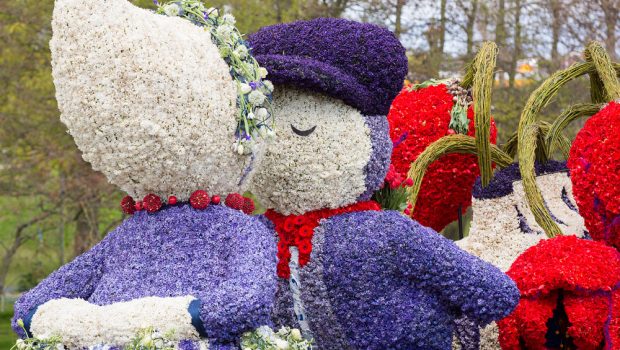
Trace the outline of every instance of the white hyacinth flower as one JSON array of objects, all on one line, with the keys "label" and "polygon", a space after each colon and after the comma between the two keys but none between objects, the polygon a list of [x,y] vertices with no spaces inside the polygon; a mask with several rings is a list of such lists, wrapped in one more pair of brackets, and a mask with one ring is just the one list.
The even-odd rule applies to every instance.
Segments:
[{"label": "white hyacinth flower", "polygon": [[170,17],[179,16],[181,12],[181,9],[178,4],[174,3],[172,3],[164,6],[164,11],[167,16],[172,16]]},{"label": "white hyacinth flower", "polygon": [[261,105],[262,105],[266,98],[266,97],[262,92],[255,90],[251,92],[248,97],[249,102],[256,106]]},{"label": "white hyacinth flower", "polygon": [[287,350],[289,349],[289,345],[288,341],[281,339],[276,339],[275,343],[278,350]]},{"label": "white hyacinth flower", "polygon": [[243,155],[245,150],[244,151],[244,146],[241,144],[240,143],[237,147],[237,152],[239,155]]},{"label": "white hyacinth flower", "polygon": [[251,112],[247,115],[247,119],[249,120],[253,120],[255,118],[255,114]]},{"label": "white hyacinth flower", "polygon": [[234,16],[230,14],[225,14],[222,18],[223,22],[227,24],[234,25],[236,22],[236,20]]},{"label": "white hyacinth flower", "polygon": [[273,83],[269,80],[265,80],[262,82],[265,87],[271,92],[275,91],[274,90],[274,86]]},{"label": "white hyacinth flower", "polygon": [[57,344],[56,346],[56,350],[65,350],[65,349],[64,345],[60,344]]},{"label": "white hyacinth flower", "polygon": [[235,28],[229,25],[225,24],[220,26],[216,29],[216,35],[222,39],[223,41],[227,41],[231,36]]},{"label": "white hyacinth flower", "polygon": [[147,347],[153,347],[154,345],[153,339],[152,339],[150,335],[145,335],[140,341],[140,345]]},{"label": "white hyacinth flower", "polygon": [[240,90],[243,94],[247,94],[251,92],[252,90],[251,86],[247,84],[243,83],[241,84],[240,85]]},{"label": "white hyacinth flower", "polygon": [[249,52],[247,47],[243,45],[241,45],[235,49],[234,54],[241,59],[245,59],[248,55]]},{"label": "white hyacinth flower", "polygon": [[27,348],[27,344],[25,343],[23,339],[18,339],[16,342],[16,346],[18,350],[23,350]]},{"label": "white hyacinth flower", "polygon": [[263,120],[266,119],[269,115],[269,113],[267,109],[265,108],[260,108],[256,111],[256,115],[259,119]]},{"label": "white hyacinth flower", "polygon": [[303,339],[302,336],[302,335],[299,329],[292,329],[291,332],[291,338],[296,341],[301,341]]},{"label": "white hyacinth flower", "polygon": [[259,69],[259,73],[261,77],[262,79],[263,77],[263,79],[267,77],[268,73],[267,69],[266,69],[262,67],[260,68]]}]

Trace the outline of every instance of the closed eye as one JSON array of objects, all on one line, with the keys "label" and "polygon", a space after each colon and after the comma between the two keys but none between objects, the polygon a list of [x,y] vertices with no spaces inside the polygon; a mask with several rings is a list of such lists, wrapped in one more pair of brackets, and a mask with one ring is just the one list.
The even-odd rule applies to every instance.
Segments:
[{"label": "closed eye", "polygon": [[309,129],[305,130],[301,130],[297,129],[294,125],[291,124],[292,131],[297,135],[305,137],[310,135],[315,131],[317,126],[316,125]]}]

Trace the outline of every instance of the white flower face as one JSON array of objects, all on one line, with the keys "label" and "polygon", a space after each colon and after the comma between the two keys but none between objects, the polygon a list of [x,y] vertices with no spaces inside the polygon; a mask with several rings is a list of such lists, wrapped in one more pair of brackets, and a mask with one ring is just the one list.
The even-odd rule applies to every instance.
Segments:
[{"label": "white flower face", "polygon": [[229,73],[229,67],[222,59],[208,32],[181,18],[158,15],[136,7],[124,0],[94,1],[72,0],[56,0],[52,25],[54,33],[51,43],[53,74],[61,116],[83,154],[83,158],[125,192],[139,199],[151,192],[164,198],[172,194],[185,201],[197,188],[221,195],[242,190],[239,184],[250,164],[251,157],[234,153],[230,146],[235,139],[237,89]]},{"label": "white flower face", "polygon": [[[491,263],[505,271],[509,268],[517,257],[528,248],[536,244],[547,237],[542,229],[537,223],[529,207],[523,187],[522,181],[514,181],[513,186],[513,193],[502,197],[489,199],[473,199],[473,220],[469,236],[456,243],[463,249]],[[572,195],[572,184],[568,175],[562,172],[538,176],[536,180],[546,204],[553,218],[564,234],[583,237],[586,231],[583,219],[576,210],[576,205]]]},{"label": "white flower face", "polygon": [[359,111],[338,100],[323,95],[286,88],[276,88],[274,98],[274,113],[276,120],[277,138],[269,146],[261,166],[257,169],[250,188],[262,204],[284,214],[297,214],[325,208],[337,208],[353,203],[366,190],[364,168],[369,161],[372,149],[370,131],[366,125],[364,117]]}]

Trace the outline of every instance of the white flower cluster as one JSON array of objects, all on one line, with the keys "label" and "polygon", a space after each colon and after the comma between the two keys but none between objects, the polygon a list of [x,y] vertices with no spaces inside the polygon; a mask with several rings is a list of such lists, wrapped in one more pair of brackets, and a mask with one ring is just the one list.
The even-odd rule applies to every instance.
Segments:
[{"label": "white flower cluster", "polygon": [[311,341],[303,339],[301,332],[297,329],[291,329],[287,327],[283,327],[275,333],[269,326],[262,326],[252,332],[245,333],[241,339],[241,350],[311,350]]},{"label": "white flower cluster", "polygon": [[326,208],[338,208],[356,202],[357,198],[366,191],[364,168],[370,159],[372,150],[370,131],[359,111],[338,100],[321,94],[306,92],[289,88],[276,89],[274,97],[274,112],[277,116],[276,123],[278,138],[268,145],[267,151],[251,182],[250,190],[262,204],[283,214],[301,214],[309,211]]},{"label": "white flower cluster", "polygon": [[251,157],[232,154],[229,150],[237,129],[237,89],[229,72],[229,67],[221,57],[208,32],[184,19],[159,15],[136,7],[125,0],[94,1],[72,0],[56,0],[52,24],[54,33],[51,44],[53,75],[61,117],[82,153],[85,160],[123,190],[135,198],[141,198],[150,192],[165,198],[172,194],[183,201],[195,190],[202,189],[222,195],[245,190],[238,185],[251,164]]},{"label": "white flower cluster", "polygon": [[[537,223],[529,207],[521,181],[514,181],[513,186],[513,193],[499,198],[487,199],[479,199],[473,198],[472,204],[473,212],[473,219],[469,236],[455,243],[462,249],[496,266],[504,272],[508,270],[517,257],[530,247],[536,245],[540,240],[548,238],[542,229]],[[577,235],[582,237],[586,229],[582,217],[565,203],[566,198],[576,208],[572,192],[572,184],[568,175],[563,172],[538,176],[536,180],[548,208],[560,222],[556,222],[565,235]],[[498,340],[499,332],[496,323],[492,323],[481,330],[480,350],[495,350],[500,349]],[[526,223],[533,232],[529,234],[522,231],[521,222]],[[518,218],[519,212],[523,218]]]},{"label": "white flower cluster", "polygon": [[166,334],[166,338],[173,341],[186,340],[198,340],[199,336],[191,322],[192,318],[188,311],[189,304],[196,299],[192,296],[169,298],[150,297],[103,306],[91,304],[81,299],[57,299],[48,302],[39,307],[32,320],[31,331],[36,338],[45,339],[55,336],[60,335],[64,345],[71,349],[78,349],[87,348],[95,344],[105,344],[119,346],[127,346],[131,344],[137,334],[146,329],[158,330],[160,334]]}]

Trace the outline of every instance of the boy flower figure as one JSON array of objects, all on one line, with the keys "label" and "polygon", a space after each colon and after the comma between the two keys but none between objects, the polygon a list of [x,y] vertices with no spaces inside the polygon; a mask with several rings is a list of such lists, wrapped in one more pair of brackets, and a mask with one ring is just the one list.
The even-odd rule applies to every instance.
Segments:
[{"label": "boy flower figure", "polygon": [[377,203],[369,200],[386,178],[392,149],[386,116],[392,100],[400,91],[408,67],[404,49],[392,33],[380,27],[339,19],[317,19],[264,28],[249,38],[258,62],[269,70],[270,78],[275,83],[274,112],[277,117],[278,139],[269,146],[264,160],[252,181],[251,190],[270,210],[266,214],[278,235],[278,300],[273,314],[274,323],[297,327],[321,349],[447,349],[451,348],[454,320],[465,315],[481,325],[500,319],[509,314],[518,301],[518,291],[511,279],[496,268],[462,251],[440,235],[395,211],[380,211]]}]

